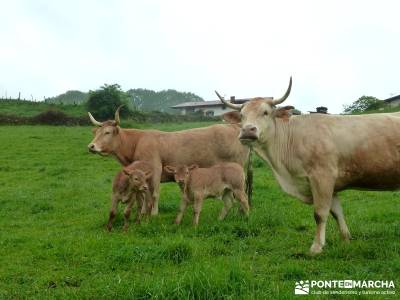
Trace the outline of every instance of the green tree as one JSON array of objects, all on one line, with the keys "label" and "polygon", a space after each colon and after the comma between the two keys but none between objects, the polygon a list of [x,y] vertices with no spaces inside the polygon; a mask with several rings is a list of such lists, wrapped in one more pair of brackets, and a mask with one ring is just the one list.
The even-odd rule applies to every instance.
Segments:
[{"label": "green tree", "polygon": [[106,84],[99,89],[95,91],[89,91],[89,95],[88,100],[86,103],[87,110],[91,112],[96,118],[103,120],[109,119],[113,119],[115,111],[120,105],[125,105],[123,109],[121,109],[121,116],[126,115],[128,111],[127,105],[129,97],[121,88],[118,84],[108,85]]},{"label": "green tree", "polygon": [[376,110],[382,107],[384,107],[385,103],[377,98],[372,96],[362,96],[357,100],[352,103],[352,104],[344,106],[344,112],[351,113],[358,113],[370,110]]}]

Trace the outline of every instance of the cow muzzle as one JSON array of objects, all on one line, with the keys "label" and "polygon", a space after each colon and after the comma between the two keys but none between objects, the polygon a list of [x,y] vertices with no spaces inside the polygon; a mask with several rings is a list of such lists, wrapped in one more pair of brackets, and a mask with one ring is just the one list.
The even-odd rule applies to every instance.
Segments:
[{"label": "cow muzzle", "polygon": [[253,125],[247,125],[243,127],[242,126],[239,136],[240,141],[244,144],[246,144],[254,142],[259,139],[258,131],[257,127]]},{"label": "cow muzzle", "polygon": [[95,153],[101,153],[101,152],[96,146],[94,143],[92,143],[88,145],[88,148],[89,152],[97,154]]}]

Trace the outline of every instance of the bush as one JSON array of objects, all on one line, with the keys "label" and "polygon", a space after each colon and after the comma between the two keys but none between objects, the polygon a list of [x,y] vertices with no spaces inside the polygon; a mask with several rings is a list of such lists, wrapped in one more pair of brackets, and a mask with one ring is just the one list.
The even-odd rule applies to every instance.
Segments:
[{"label": "bush", "polygon": [[370,110],[376,110],[385,106],[385,102],[376,98],[377,97],[367,96],[363,96],[358,99],[358,100],[354,101],[351,105],[344,106],[344,112],[353,113],[357,113],[364,112]]},{"label": "bush", "polygon": [[129,96],[124,92],[123,92],[118,84],[108,85],[106,84],[99,89],[95,91],[89,91],[89,97],[86,106],[87,110],[93,114],[95,118],[102,120],[108,120],[114,118],[114,114],[117,108],[121,105],[125,105],[123,109],[121,109],[120,114],[121,116],[125,116],[128,114],[129,110],[127,106]]}]

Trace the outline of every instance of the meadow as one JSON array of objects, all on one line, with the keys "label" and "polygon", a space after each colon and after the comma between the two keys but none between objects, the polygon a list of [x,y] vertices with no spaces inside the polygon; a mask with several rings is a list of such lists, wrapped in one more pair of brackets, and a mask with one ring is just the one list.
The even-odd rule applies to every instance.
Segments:
[{"label": "meadow", "polygon": [[[179,188],[173,183],[162,184],[159,216],[153,217],[139,225],[134,224],[132,215],[130,229],[126,234],[122,229],[123,220],[121,208],[111,233],[105,230],[109,210],[112,178],[121,167],[114,159],[89,154],[86,147],[92,138],[90,127],[13,126],[0,126],[0,299],[181,299],[293,299],[295,281],[313,279],[395,280],[396,288],[400,283],[400,192],[371,192],[349,191],[341,193],[342,204],[353,239],[350,244],[342,244],[333,218],[328,219],[327,244],[322,255],[315,257],[308,256],[308,250],[314,237],[315,229],[312,208],[283,193],[266,165],[259,159],[255,159],[254,190],[253,205],[248,220],[241,216],[236,205],[222,223],[216,219],[223,202],[210,200],[205,203],[198,229],[191,226],[191,209],[188,210],[180,226],[173,224],[180,199]],[[187,124],[146,125],[165,130],[174,130],[197,126],[205,126],[205,123]],[[349,297],[337,295],[336,300]],[[397,296],[385,296],[393,300]]]}]

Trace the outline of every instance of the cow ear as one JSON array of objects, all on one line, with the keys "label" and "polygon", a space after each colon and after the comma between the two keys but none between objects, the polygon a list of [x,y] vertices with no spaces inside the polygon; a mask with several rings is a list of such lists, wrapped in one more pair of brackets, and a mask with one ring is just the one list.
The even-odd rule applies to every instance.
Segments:
[{"label": "cow ear", "polygon": [[164,167],[164,170],[168,173],[174,173],[175,172],[175,168],[171,166],[168,165]]},{"label": "cow ear", "polygon": [[199,167],[198,166],[197,164],[192,164],[194,165],[188,166],[190,167],[187,169],[192,170]]},{"label": "cow ear", "polygon": [[274,112],[274,116],[278,118],[289,119],[290,115],[291,117],[290,110],[291,110],[295,108],[292,106],[285,106],[283,107],[277,108]]},{"label": "cow ear", "polygon": [[233,124],[237,124],[241,122],[241,120],[240,113],[237,111],[232,111],[230,112],[224,113],[222,116],[223,120],[228,123]]}]

